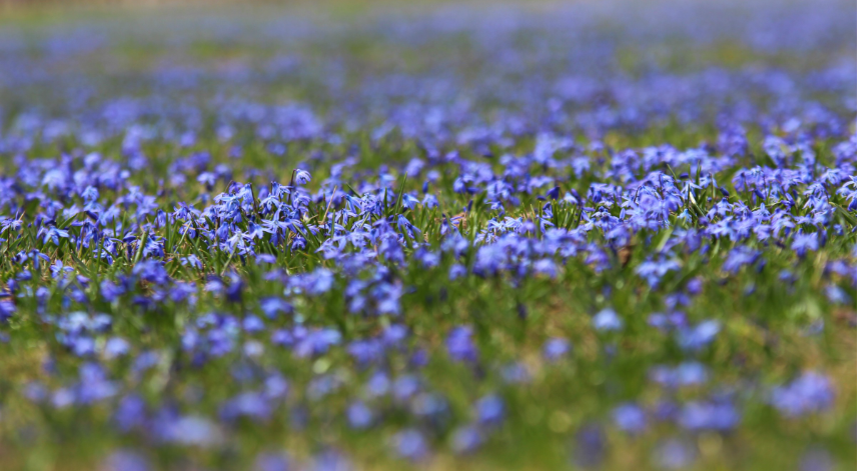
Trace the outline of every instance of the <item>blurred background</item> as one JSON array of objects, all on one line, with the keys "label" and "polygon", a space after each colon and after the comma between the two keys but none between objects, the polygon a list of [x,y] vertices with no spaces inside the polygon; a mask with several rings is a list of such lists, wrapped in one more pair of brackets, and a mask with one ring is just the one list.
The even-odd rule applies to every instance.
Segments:
[{"label": "blurred background", "polygon": [[[795,119],[832,126],[830,117],[855,112],[857,17],[852,0],[765,0],[751,1],[656,0],[640,2],[626,0],[526,1],[509,2],[428,0],[406,3],[382,0],[207,1],[203,0],[97,1],[0,0],[0,127],[28,136],[34,123],[52,120],[47,132],[57,136],[82,132],[92,143],[127,134],[127,126],[154,135],[201,134],[234,119],[256,125],[265,113],[281,113],[277,106],[297,106],[303,111],[286,113],[307,129],[401,129],[410,134],[429,126],[441,142],[458,133],[460,140],[479,139],[485,124],[523,134],[551,131],[597,138],[610,131],[632,136],[674,124],[710,134],[714,126],[727,121],[771,125]],[[275,140],[264,123],[254,139]]]}]

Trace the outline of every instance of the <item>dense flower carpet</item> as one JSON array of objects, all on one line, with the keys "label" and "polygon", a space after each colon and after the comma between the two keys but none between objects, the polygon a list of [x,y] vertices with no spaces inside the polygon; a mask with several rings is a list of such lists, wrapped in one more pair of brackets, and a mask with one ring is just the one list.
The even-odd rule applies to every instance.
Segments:
[{"label": "dense flower carpet", "polygon": [[559,469],[854,470],[857,441],[857,134],[857,28],[853,2],[695,2],[659,1],[425,7],[317,12],[262,10],[93,15],[2,23],[0,30],[0,454],[3,469],[140,471],[159,470]]}]

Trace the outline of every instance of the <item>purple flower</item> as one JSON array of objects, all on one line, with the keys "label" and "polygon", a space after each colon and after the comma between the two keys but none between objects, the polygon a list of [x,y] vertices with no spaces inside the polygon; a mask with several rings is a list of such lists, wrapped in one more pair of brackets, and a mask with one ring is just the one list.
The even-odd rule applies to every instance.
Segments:
[{"label": "purple flower", "polygon": [[349,406],[347,410],[347,416],[350,426],[356,429],[363,429],[369,427],[373,420],[373,413],[362,401],[356,401]]},{"label": "purple flower", "polygon": [[428,455],[428,446],[422,434],[418,431],[414,429],[407,429],[396,434],[393,440],[396,451],[401,457],[414,461],[420,460]]},{"label": "purple flower", "polygon": [[280,313],[290,313],[294,311],[290,303],[278,297],[267,297],[260,300],[260,307],[263,313],[270,319],[272,319]]},{"label": "purple flower", "polygon": [[687,323],[685,314],[681,312],[674,312],[669,314],[659,313],[654,313],[649,316],[648,320],[648,324],[662,331],[670,331],[679,328],[685,327]]},{"label": "purple flower", "polygon": [[121,338],[115,337],[108,339],[104,347],[104,354],[105,358],[110,359],[120,356],[126,355],[128,352],[130,347],[129,343],[125,340]]},{"label": "purple flower", "polygon": [[660,467],[671,470],[687,469],[696,459],[696,452],[693,446],[683,440],[677,439],[670,439],[659,444],[655,450],[655,461]]},{"label": "purple flower", "polygon": [[115,411],[113,419],[121,431],[128,431],[132,428],[142,426],[146,418],[146,406],[144,401],[138,396],[134,394],[130,394],[121,398]]},{"label": "purple flower", "polygon": [[828,378],[814,371],[809,371],[804,373],[796,379],[788,384],[774,388],[771,394],[771,404],[786,416],[793,417],[827,410],[833,405],[835,394]]},{"label": "purple flower", "polygon": [[646,427],[646,417],[644,411],[635,404],[627,403],[619,406],[614,409],[612,414],[615,424],[622,430],[633,433],[638,433],[644,431]]},{"label": "purple flower", "polygon": [[246,332],[251,333],[261,332],[261,331],[265,330],[265,326],[261,319],[255,316],[250,315],[245,318],[242,323],[242,327]]},{"label": "purple flower", "polygon": [[597,313],[592,320],[592,324],[595,329],[599,331],[608,331],[621,330],[623,326],[623,322],[619,317],[614,310],[610,308],[606,308]]},{"label": "purple flower", "polygon": [[451,281],[467,275],[467,268],[460,264],[454,264],[450,267],[448,276]]},{"label": "purple flower", "polygon": [[311,181],[311,177],[310,173],[304,170],[299,169],[295,171],[295,183],[298,185],[303,185]]},{"label": "purple flower", "polygon": [[472,340],[472,328],[465,326],[460,326],[452,329],[447,337],[446,342],[447,350],[449,354],[454,360],[459,361],[475,362],[478,358],[478,350]]},{"label": "purple flower", "polygon": [[543,345],[543,356],[550,361],[555,361],[566,355],[570,350],[570,344],[567,340],[560,338],[551,338]]},{"label": "purple flower", "polygon": [[690,431],[712,430],[715,431],[728,431],[734,428],[740,422],[740,416],[733,406],[728,403],[705,402],[695,401],[687,404],[682,408],[679,414],[678,419],[679,424],[684,428]]},{"label": "purple flower", "polygon": [[649,373],[651,380],[669,388],[674,388],[682,386],[700,385],[706,382],[708,377],[708,373],[705,367],[701,364],[697,362],[685,362],[674,368],[670,368],[666,366],[657,366],[652,368]]},{"label": "purple flower", "polygon": [[452,450],[458,454],[468,453],[476,450],[483,443],[484,439],[481,431],[476,426],[464,426],[455,430],[450,437],[450,442]]},{"label": "purple flower", "polygon": [[513,363],[503,366],[501,373],[505,382],[510,384],[521,383],[528,383],[531,379],[531,375],[525,364],[521,362],[513,362]]},{"label": "purple flower", "polygon": [[574,441],[574,450],[572,455],[573,461],[577,466],[584,468],[596,468],[601,464],[607,451],[607,442],[602,429],[597,425],[589,424],[584,426],[575,434]]},{"label": "purple flower", "polygon": [[202,417],[196,416],[183,416],[185,417],[167,418],[163,420],[156,425],[156,429],[159,438],[165,441],[185,445],[193,445],[205,447],[215,445],[223,440],[223,436],[219,429],[210,421]]},{"label": "purple flower", "polygon": [[551,278],[555,278],[557,275],[557,269],[556,265],[554,261],[550,259],[542,259],[534,262],[533,267],[534,272],[538,274],[543,274],[548,276]]},{"label": "purple flower", "polygon": [[0,322],[5,322],[13,316],[16,310],[15,304],[8,300],[0,299]]},{"label": "purple flower", "polygon": [[103,466],[104,471],[149,471],[151,468],[147,459],[142,455],[133,451],[127,450],[120,450],[112,453],[105,459]]},{"label": "purple flower", "polygon": [[732,273],[738,272],[742,267],[753,263],[757,260],[761,253],[742,245],[739,245],[729,252],[726,260],[723,265],[723,270]]},{"label": "purple flower", "polygon": [[420,389],[420,381],[415,377],[411,375],[407,375],[397,378],[393,384],[393,393],[396,399],[400,401],[406,400],[416,394]]},{"label": "purple flower", "polygon": [[806,234],[798,232],[800,233],[795,234],[791,247],[800,257],[804,257],[808,251],[817,251],[819,247],[818,233],[810,233]]},{"label": "purple flower", "polygon": [[693,327],[686,327],[679,331],[678,340],[680,346],[687,350],[693,351],[701,349],[710,343],[715,339],[721,328],[720,322],[714,320],[708,320],[700,323]]},{"label": "purple flower", "polygon": [[341,334],[337,331],[332,329],[311,330],[297,339],[295,346],[294,351],[298,357],[305,357],[313,355],[319,355],[327,352],[330,347],[339,343],[341,339]]},{"label": "purple flower", "polygon": [[365,384],[365,392],[371,397],[384,396],[390,391],[390,381],[388,377],[384,372],[376,371]]},{"label": "purple flower", "polygon": [[386,328],[383,333],[382,336],[383,343],[388,346],[397,346],[408,337],[408,328],[402,325],[394,324]]},{"label": "purple flower", "polygon": [[59,245],[59,240],[62,238],[69,238],[69,234],[68,231],[59,229],[55,226],[51,226],[40,235],[43,239],[43,244],[47,244],[49,240],[52,241],[54,245]]},{"label": "purple flower", "polygon": [[264,394],[266,398],[271,399],[282,398],[288,393],[289,383],[283,377],[276,373],[265,379],[264,386]]},{"label": "purple flower", "polygon": [[350,471],[354,468],[345,456],[333,450],[325,450],[325,451],[315,456],[312,460],[307,469],[309,471]]},{"label": "purple flower", "polygon": [[478,400],[475,406],[477,418],[480,424],[487,425],[497,425],[503,421],[505,409],[503,400],[499,397],[495,395],[489,395]]},{"label": "purple flower", "polygon": [[254,471],[290,471],[292,468],[291,462],[287,455],[280,453],[262,453],[257,456],[254,465]]},{"label": "purple flower", "polygon": [[663,277],[670,271],[676,271],[680,269],[679,263],[675,260],[670,260],[662,259],[660,260],[648,260],[643,262],[635,268],[635,273],[644,278],[645,278],[650,287],[655,288],[657,287]]}]

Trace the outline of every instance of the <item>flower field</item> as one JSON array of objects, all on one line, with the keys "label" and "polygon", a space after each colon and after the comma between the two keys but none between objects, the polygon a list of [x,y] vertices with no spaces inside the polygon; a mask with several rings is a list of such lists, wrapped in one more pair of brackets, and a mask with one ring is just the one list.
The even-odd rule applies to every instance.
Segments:
[{"label": "flower field", "polygon": [[721,2],[659,0],[450,6],[436,1],[413,7],[165,9],[0,19],[0,469],[18,470],[183,471],[187,470],[322,471],[367,470],[853,470],[857,464],[857,23],[853,1]]}]

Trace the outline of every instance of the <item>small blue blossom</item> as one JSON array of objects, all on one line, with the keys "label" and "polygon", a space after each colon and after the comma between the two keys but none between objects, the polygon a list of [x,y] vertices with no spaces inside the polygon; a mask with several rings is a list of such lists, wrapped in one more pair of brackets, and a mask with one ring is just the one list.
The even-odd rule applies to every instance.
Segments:
[{"label": "small blue blossom", "polygon": [[599,331],[610,331],[621,330],[623,326],[623,322],[613,309],[608,308],[600,311],[592,318],[592,324],[595,329]]}]

